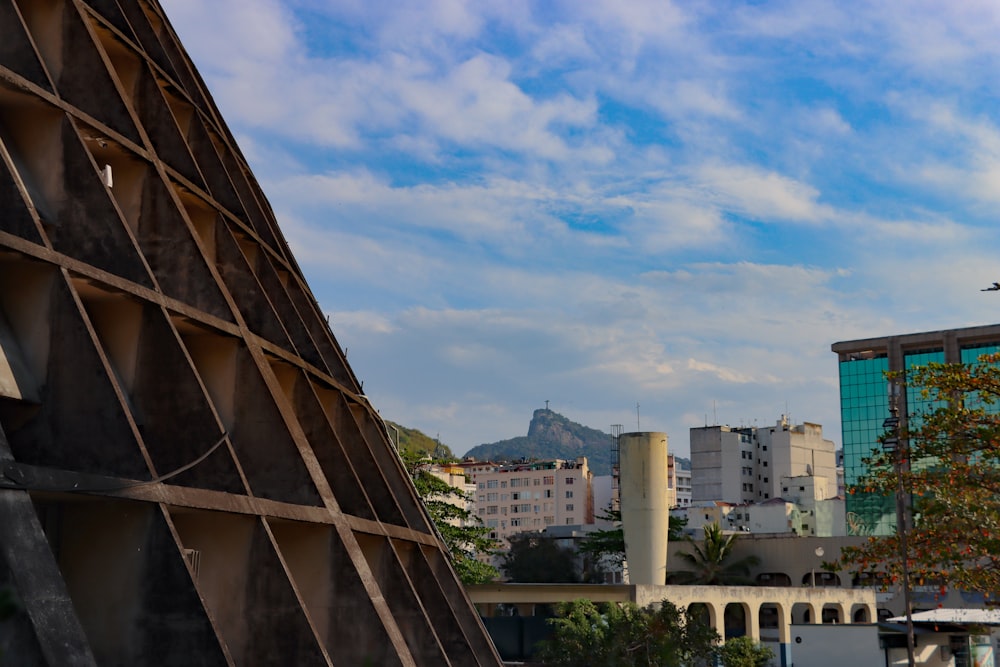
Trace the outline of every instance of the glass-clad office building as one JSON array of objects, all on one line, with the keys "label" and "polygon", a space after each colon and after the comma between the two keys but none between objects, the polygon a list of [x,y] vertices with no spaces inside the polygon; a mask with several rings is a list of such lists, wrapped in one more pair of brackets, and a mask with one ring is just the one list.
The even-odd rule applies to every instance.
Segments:
[{"label": "glass-clad office building", "polygon": [[[890,403],[886,373],[909,370],[933,362],[960,363],[975,363],[982,354],[1000,352],[1000,324],[833,343],[832,350],[838,354],[845,483],[849,488],[858,482],[866,470],[864,459],[879,447],[878,438],[883,432],[883,421],[890,416]],[[886,535],[896,531],[895,498],[863,493],[853,493],[846,496],[847,531],[851,535]],[[916,415],[934,405],[920,398],[919,393],[909,388],[896,399],[900,416]]]}]

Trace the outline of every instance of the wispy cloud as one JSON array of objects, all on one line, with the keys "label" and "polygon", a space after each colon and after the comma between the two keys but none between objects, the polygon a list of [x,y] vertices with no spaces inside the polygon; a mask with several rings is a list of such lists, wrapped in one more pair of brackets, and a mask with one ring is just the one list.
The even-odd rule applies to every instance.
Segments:
[{"label": "wispy cloud", "polygon": [[296,255],[369,394],[386,416],[436,435],[459,452],[474,444],[518,435],[543,401],[592,427],[633,421],[635,403],[642,403],[642,427],[668,431],[674,450],[686,450],[687,429],[709,420],[767,423],[783,412],[825,424],[827,437],[839,438],[835,361],[828,347],[836,340],[995,321],[996,302],[978,289],[1000,278],[994,209],[1000,193],[1000,116],[991,92],[1000,70],[1000,11],[990,2],[837,3],[830,0],[760,3],[726,0],[721,3],[421,0],[382,3],[305,0],[162,0],[267,192]]}]

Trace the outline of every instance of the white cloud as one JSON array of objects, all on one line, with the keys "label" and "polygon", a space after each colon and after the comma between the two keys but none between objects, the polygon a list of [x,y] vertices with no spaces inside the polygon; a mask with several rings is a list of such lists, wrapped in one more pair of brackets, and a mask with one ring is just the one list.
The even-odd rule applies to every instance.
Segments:
[{"label": "white cloud", "polygon": [[[741,384],[745,384],[753,381],[753,378],[743,373],[741,373],[729,368],[724,368],[712,363],[702,362],[692,358],[687,360],[687,368],[692,371],[710,373],[723,382]],[[773,382],[775,378],[770,378],[769,381]]]},{"label": "white cloud", "polygon": [[700,4],[608,1],[551,3],[408,0],[393,3],[163,0],[271,199],[294,249],[367,391],[387,417],[437,435],[457,449],[519,434],[546,399],[592,427],[634,422],[634,403],[642,403],[643,427],[668,431],[674,451],[683,451],[687,427],[699,425],[717,410],[721,421],[770,421],[785,411],[826,424],[828,436],[837,437],[836,363],[828,345],[836,340],[979,323],[996,312],[994,295],[978,290],[996,280],[997,239],[991,215],[1000,191],[1000,122],[989,94],[1000,57],[995,8],[986,2],[841,5],[834,2]]},{"label": "white cloud", "polygon": [[818,203],[820,193],[814,187],[779,174],[749,166],[710,165],[700,169],[697,174],[697,186],[705,195],[724,207],[759,221],[768,222],[778,221],[814,223],[823,221],[830,216],[830,208]]}]

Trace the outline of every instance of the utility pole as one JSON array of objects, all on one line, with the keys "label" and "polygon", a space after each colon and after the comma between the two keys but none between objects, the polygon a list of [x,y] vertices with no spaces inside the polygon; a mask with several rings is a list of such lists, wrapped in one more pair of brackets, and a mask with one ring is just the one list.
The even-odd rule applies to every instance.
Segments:
[{"label": "utility pole", "polygon": [[882,439],[882,448],[892,456],[897,479],[896,500],[896,516],[902,574],[902,582],[907,630],[907,649],[908,667],[915,667],[915,646],[910,589],[908,557],[906,500],[904,496],[903,472],[904,460],[909,450],[908,444],[901,446],[899,409],[899,386],[892,378],[888,384],[890,417],[882,423],[886,432]]}]

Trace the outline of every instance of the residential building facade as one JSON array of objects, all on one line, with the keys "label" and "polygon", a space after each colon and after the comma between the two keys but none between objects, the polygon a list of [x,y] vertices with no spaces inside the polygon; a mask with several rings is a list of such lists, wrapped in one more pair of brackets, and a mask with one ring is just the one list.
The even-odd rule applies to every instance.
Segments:
[{"label": "residential building facade", "polygon": [[427,472],[460,491],[461,495],[455,494],[442,500],[469,512],[470,516],[468,520],[453,519],[448,522],[460,527],[473,524],[475,520],[471,518],[476,514],[475,498],[477,486],[469,480],[464,469],[459,464],[432,464],[427,467]]},{"label": "residential building facade", "polygon": [[467,462],[460,464],[475,487],[476,513],[491,530],[491,536],[504,541],[517,533],[543,530],[549,526],[593,524],[594,520],[592,475],[585,456],[572,461],[560,459],[511,463]]},{"label": "residential building facade", "polygon": [[692,428],[690,432],[691,456],[691,490],[693,503],[719,500],[737,504],[759,503],[782,496],[782,476],[814,475],[824,488],[824,497],[837,496],[837,475],[835,443],[822,437],[822,425],[810,423],[792,425],[786,416],[782,416],[773,427],[734,427],[720,425]]},{"label": "residential building facade", "polygon": [[668,455],[668,495],[671,507],[685,507],[690,505],[692,500],[692,477],[691,470],[683,469],[676,460],[675,455]]}]

